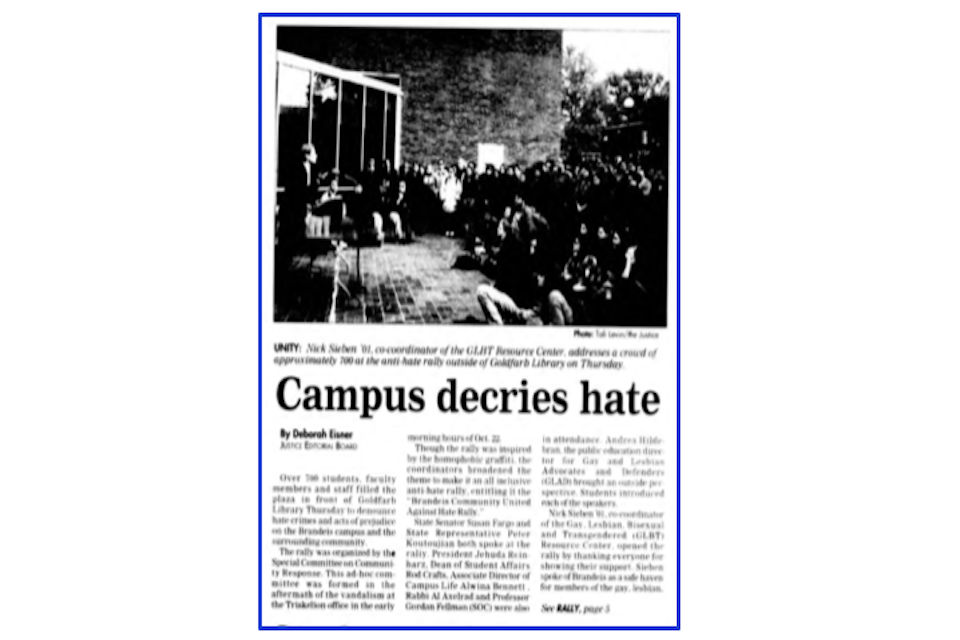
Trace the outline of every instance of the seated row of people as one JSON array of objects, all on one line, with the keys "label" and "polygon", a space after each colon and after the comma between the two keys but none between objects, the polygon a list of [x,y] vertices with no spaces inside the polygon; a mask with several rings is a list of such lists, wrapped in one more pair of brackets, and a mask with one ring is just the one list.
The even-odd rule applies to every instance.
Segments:
[{"label": "seated row of people", "polygon": [[524,324],[534,322],[555,325],[594,325],[635,326],[663,324],[663,309],[644,284],[638,264],[638,244],[626,242],[619,230],[608,231],[602,224],[593,229],[586,225],[566,245],[547,220],[519,197],[498,225],[498,243],[477,253],[480,266],[494,280],[493,284],[478,286],[477,297],[486,321],[493,324]]},{"label": "seated row of people", "polygon": [[[411,237],[411,205],[405,180],[399,180],[388,171],[378,170],[372,159],[368,169],[356,179],[335,169],[322,173],[316,170],[317,153],[313,145],[305,144],[301,149],[302,161],[282,179],[285,194],[279,207],[277,238],[278,245],[294,249],[300,240],[324,239],[343,232],[345,224],[354,236],[371,235],[382,244],[388,229],[396,240],[405,241]],[[390,224],[385,230],[385,222]]]}]

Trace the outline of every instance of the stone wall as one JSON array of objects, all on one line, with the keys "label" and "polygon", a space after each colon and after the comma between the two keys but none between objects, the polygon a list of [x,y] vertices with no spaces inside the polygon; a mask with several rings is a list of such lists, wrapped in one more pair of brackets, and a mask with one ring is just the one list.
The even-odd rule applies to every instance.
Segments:
[{"label": "stone wall", "polygon": [[476,160],[478,142],[505,144],[508,162],[530,163],[559,155],[563,124],[561,110],[562,88],[562,37],[560,31],[301,27],[279,27],[278,49],[351,70],[399,74],[405,94],[402,116],[401,159],[408,162]]}]

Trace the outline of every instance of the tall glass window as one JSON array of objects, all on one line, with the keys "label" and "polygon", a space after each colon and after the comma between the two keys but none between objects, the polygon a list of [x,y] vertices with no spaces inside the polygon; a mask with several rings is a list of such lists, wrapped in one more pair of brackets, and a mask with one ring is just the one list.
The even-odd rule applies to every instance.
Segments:
[{"label": "tall glass window", "polygon": [[317,151],[318,157],[318,168],[321,173],[326,172],[336,167],[337,163],[337,149],[338,113],[340,98],[340,79],[318,73],[314,73],[312,141]]},{"label": "tall glass window", "polygon": [[361,151],[363,143],[363,87],[352,82],[342,81],[343,92],[341,110],[340,147],[340,169],[342,173],[357,177],[361,170]]},{"label": "tall glass window", "polygon": [[301,147],[307,139],[309,126],[310,72],[306,70],[279,64],[277,80],[278,136],[277,143],[278,159],[277,169],[280,177],[280,186],[285,186],[286,177],[291,176],[295,168],[302,160]]},{"label": "tall glass window", "polygon": [[365,163],[371,158],[375,159],[379,166],[383,153],[385,95],[382,91],[367,88],[366,122],[364,142],[364,153]]},{"label": "tall glass window", "polygon": [[390,94],[387,98],[385,145],[385,157],[394,162],[396,149],[399,142],[397,139],[396,122],[397,96]]},{"label": "tall glass window", "polygon": [[281,52],[277,68],[277,106],[278,186],[284,187],[289,175],[301,176],[301,146],[309,140],[317,150],[317,169],[322,174],[335,168],[356,178],[371,157],[379,163],[386,159],[395,160],[400,140],[396,117],[400,97],[390,92],[392,87],[385,88],[376,78],[370,78]]}]

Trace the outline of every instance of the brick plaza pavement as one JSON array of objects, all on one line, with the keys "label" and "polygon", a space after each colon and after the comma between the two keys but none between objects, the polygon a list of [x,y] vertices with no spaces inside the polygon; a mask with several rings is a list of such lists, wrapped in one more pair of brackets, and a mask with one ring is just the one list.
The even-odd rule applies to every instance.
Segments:
[{"label": "brick plaza pavement", "polygon": [[[336,323],[437,324],[483,323],[483,315],[476,298],[477,285],[491,281],[478,271],[453,268],[455,261],[462,252],[459,240],[427,234],[408,244],[385,244],[381,247],[365,247],[360,250],[364,290],[351,298],[341,292],[337,295]],[[325,322],[329,317],[334,259],[331,253],[317,258],[311,262],[304,256],[294,261],[294,273],[298,274],[300,291],[297,301],[288,308],[278,308],[276,315],[278,321]],[[348,249],[347,254],[349,270],[344,279],[355,292],[355,249]]]}]

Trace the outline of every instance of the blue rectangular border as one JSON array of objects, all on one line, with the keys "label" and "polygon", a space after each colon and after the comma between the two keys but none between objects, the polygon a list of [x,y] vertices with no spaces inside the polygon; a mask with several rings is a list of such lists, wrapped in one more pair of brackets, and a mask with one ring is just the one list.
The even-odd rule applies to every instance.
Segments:
[{"label": "blue rectangular border", "polygon": [[[680,479],[681,475],[680,460],[680,268],[680,42],[680,13],[260,13],[258,19],[258,255],[258,516],[258,630],[675,630],[680,631],[681,554],[680,535]],[[675,92],[677,105],[676,180],[677,291],[676,298],[677,372],[677,514],[677,624],[673,626],[465,626],[455,627],[425,626],[264,626],[262,612],[262,386],[262,306],[262,71],[263,67],[262,52],[263,21],[265,17],[523,17],[672,17],[676,19],[676,43],[677,51],[676,80],[672,87]]]}]

